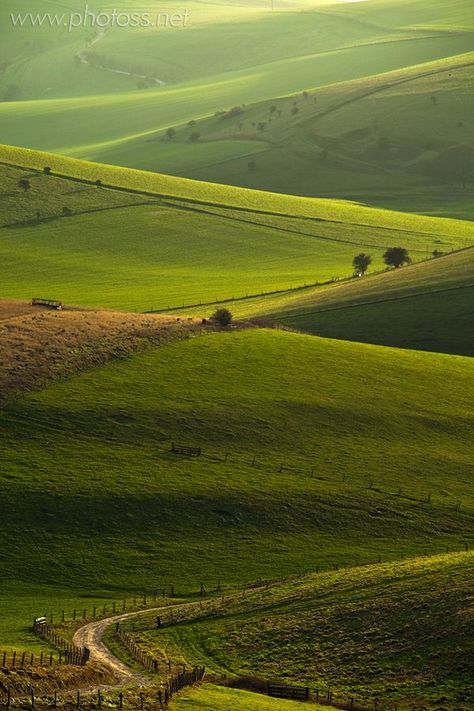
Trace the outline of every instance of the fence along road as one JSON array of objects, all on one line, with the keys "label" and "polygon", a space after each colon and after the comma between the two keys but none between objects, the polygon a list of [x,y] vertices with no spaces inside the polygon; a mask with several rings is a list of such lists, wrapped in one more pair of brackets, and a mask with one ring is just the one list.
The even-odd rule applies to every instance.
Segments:
[{"label": "fence along road", "polygon": [[74,635],[73,640],[74,645],[81,647],[87,647],[90,651],[90,659],[101,663],[112,669],[117,678],[117,687],[124,684],[135,683],[142,685],[149,685],[151,680],[147,677],[133,670],[114,655],[103,642],[102,638],[105,631],[109,626],[146,613],[162,611],[168,609],[165,607],[149,609],[121,614],[111,617],[89,623],[79,628]]}]

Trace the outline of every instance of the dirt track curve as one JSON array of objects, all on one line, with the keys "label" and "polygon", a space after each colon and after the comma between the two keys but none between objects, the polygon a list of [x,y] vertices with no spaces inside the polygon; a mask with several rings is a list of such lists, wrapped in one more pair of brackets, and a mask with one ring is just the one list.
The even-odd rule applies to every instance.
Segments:
[{"label": "dirt track curve", "polygon": [[90,660],[98,662],[112,669],[117,679],[117,686],[132,683],[142,685],[150,685],[150,679],[132,669],[114,655],[103,642],[102,638],[106,629],[111,625],[140,615],[165,609],[163,606],[158,608],[149,609],[120,614],[100,620],[88,623],[78,629],[74,635],[73,642],[77,647],[87,647],[90,651]]}]

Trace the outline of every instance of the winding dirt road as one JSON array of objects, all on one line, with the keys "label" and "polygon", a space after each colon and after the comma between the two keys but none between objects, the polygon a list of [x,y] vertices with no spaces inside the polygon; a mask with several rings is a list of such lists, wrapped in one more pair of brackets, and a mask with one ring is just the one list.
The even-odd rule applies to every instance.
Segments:
[{"label": "winding dirt road", "polygon": [[159,608],[147,609],[140,611],[136,611],[117,615],[89,623],[79,628],[74,635],[73,642],[77,647],[87,647],[90,651],[90,659],[98,662],[109,667],[115,674],[117,681],[117,686],[122,686],[126,684],[150,685],[150,679],[132,669],[114,655],[103,642],[102,639],[106,629],[110,626],[145,613],[156,612],[167,608],[161,607]]}]

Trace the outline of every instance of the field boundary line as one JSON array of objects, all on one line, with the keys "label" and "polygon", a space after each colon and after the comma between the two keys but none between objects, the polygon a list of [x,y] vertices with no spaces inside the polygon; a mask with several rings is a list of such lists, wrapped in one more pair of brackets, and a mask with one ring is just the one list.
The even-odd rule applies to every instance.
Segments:
[{"label": "field boundary line", "polygon": [[292,314],[281,316],[277,314],[278,319],[285,320],[291,318],[296,318],[309,315],[347,309],[393,302],[401,301],[419,297],[459,290],[474,288],[474,282],[473,284],[469,284],[422,292],[383,299],[353,303],[321,309],[304,312],[295,312]]},{"label": "field boundary line", "polygon": [[[116,191],[149,196],[165,200],[188,203],[192,205],[199,205],[221,209],[228,209],[233,211],[287,218],[291,219],[342,225],[349,227],[360,227],[409,234],[451,238],[452,235],[441,232],[419,231],[405,229],[394,227],[385,227],[381,225],[346,221],[314,216],[290,213],[273,210],[264,210],[252,207],[245,207],[224,202],[219,203],[206,200],[149,190],[128,187],[102,181],[100,187]],[[52,171],[52,176],[87,185],[95,185],[97,181],[92,178],[82,178],[65,173]],[[41,174],[41,169],[8,161],[2,160],[0,164],[22,170],[32,171]],[[453,218],[430,218],[434,219],[448,219],[463,223],[470,222]],[[312,198],[288,195],[303,200],[311,201]],[[246,190],[257,193],[262,191],[241,188],[237,190]],[[225,185],[208,183],[217,187],[226,187]],[[348,201],[344,201],[355,206],[364,206]],[[339,200],[326,198],[327,201],[337,202]],[[99,172],[103,164],[96,164]],[[382,208],[372,208],[378,211],[383,212]],[[279,193],[271,193],[269,194],[279,197]],[[160,176],[158,172],[149,174]],[[115,167],[106,165],[104,167]],[[399,214],[409,214],[407,213],[395,213]]]}]

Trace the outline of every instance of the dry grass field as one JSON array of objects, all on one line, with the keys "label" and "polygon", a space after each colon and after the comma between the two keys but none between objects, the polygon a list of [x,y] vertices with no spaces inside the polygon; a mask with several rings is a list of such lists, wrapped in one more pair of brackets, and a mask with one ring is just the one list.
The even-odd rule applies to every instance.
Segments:
[{"label": "dry grass field", "polygon": [[67,309],[59,311],[33,306],[28,301],[0,301],[0,405],[20,391],[34,390],[50,381],[85,370],[145,348],[178,338],[187,338],[189,334],[202,329],[201,321],[196,319],[180,319],[174,316],[146,315],[104,310]]}]

